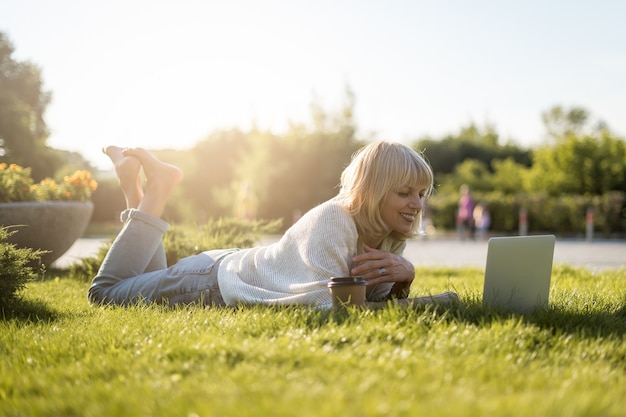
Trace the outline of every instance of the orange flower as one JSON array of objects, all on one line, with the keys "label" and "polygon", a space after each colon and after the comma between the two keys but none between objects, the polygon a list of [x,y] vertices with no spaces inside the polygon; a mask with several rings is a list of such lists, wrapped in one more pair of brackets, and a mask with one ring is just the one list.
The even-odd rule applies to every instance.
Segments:
[{"label": "orange flower", "polygon": [[62,182],[58,183],[54,180],[50,178],[46,178],[34,185],[31,176],[31,169],[22,167],[16,164],[12,164],[0,163],[0,202],[23,201],[52,201],[56,200],[77,201],[88,201],[92,193],[97,187],[97,182],[93,180],[90,173],[85,170],[79,170],[70,176],[65,176]]}]

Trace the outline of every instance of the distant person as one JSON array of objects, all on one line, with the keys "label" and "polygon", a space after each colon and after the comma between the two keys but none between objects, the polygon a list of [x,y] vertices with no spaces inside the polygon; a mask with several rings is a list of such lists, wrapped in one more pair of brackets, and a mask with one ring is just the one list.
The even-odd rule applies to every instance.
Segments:
[{"label": "distant person", "polygon": [[491,225],[491,220],[490,213],[486,204],[484,203],[480,203],[475,206],[473,213],[473,218],[475,229],[477,233],[480,240],[484,240]]},{"label": "distant person", "polygon": [[[421,155],[406,145],[381,141],[369,144],[358,152],[341,175],[338,195],[310,210],[285,232],[279,241],[270,245],[244,249],[227,249],[211,250],[182,259],[168,268],[161,240],[169,225],[160,218],[170,194],[183,177],[182,171],[176,167],[162,162],[147,150],[139,148],[127,149],[111,146],[104,149],[114,165],[128,207],[121,215],[124,226],[112,244],[88,292],[88,300],[94,304],[132,305],[142,301],[164,304],[199,304],[213,306],[246,304],[332,306],[332,299],[327,284],[332,276],[361,275],[367,282],[366,298],[370,303],[398,299],[404,304],[415,276],[415,267],[402,256],[408,238],[416,235],[424,202],[433,189],[433,174],[431,168]],[[459,302],[456,293],[445,293],[411,300],[418,302]],[[144,192],[138,173],[142,166],[147,179]]]},{"label": "distant person", "polygon": [[460,195],[457,212],[457,228],[460,240],[464,240],[467,238],[474,239],[474,222],[473,218],[474,202],[471,196],[469,186],[464,184],[459,188]]}]

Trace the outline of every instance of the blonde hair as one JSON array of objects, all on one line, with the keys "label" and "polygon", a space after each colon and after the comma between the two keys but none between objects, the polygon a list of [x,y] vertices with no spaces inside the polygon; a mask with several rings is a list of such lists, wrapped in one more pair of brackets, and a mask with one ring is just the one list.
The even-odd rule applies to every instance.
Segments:
[{"label": "blonde hair", "polygon": [[[354,219],[362,239],[366,241],[375,236],[382,236],[389,229],[382,219],[380,211],[381,204],[389,192],[405,186],[413,187],[418,186],[426,186],[425,198],[433,192],[434,177],[431,167],[422,155],[406,145],[392,142],[376,141],[362,148],[353,155],[351,162],[344,170],[341,175],[340,191],[337,197],[344,208],[351,214]],[[415,222],[408,235],[402,235],[394,232],[390,235],[396,240],[404,240],[416,234],[421,220],[420,212],[419,221]]]}]

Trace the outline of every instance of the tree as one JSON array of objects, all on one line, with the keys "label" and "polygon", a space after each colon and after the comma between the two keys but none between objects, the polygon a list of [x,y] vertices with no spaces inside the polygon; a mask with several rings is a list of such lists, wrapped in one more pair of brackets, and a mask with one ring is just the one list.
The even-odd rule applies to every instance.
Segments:
[{"label": "tree", "polygon": [[599,136],[568,134],[560,138],[557,144],[540,148],[535,151],[534,163],[529,173],[527,188],[531,190],[544,190],[553,195],[566,194],[587,194],[598,195],[611,191],[626,191],[626,142],[622,139],[612,136],[608,131],[604,131]]},{"label": "tree", "polygon": [[289,226],[293,218],[337,194],[340,175],[352,155],[363,144],[355,139],[356,128],[353,117],[355,102],[354,93],[346,86],[344,103],[339,111],[328,113],[314,100],[311,106],[311,126],[292,123],[288,132],[282,139],[273,141],[275,147],[271,153],[273,167],[269,171],[273,178],[266,190],[260,190],[262,198],[259,213],[263,218],[286,218],[285,226]]},{"label": "tree", "polygon": [[554,138],[561,138],[571,134],[579,134],[587,123],[589,118],[589,112],[581,107],[571,107],[568,111],[558,104],[542,114],[542,120],[549,135]]},{"label": "tree", "polygon": [[527,178],[526,189],[531,190],[544,190],[553,195],[566,194],[585,194],[598,195],[613,191],[626,191],[626,142],[621,138],[615,137],[604,122],[600,121],[591,126],[589,111],[580,107],[572,107],[566,110],[561,106],[555,106],[543,113],[542,118],[548,134],[554,139],[554,144],[541,147],[535,151],[533,165]]},{"label": "tree", "polygon": [[202,222],[211,216],[216,218],[231,216],[234,199],[232,189],[232,185],[236,179],[236,167],[243,153],[246,149],[247,139],[247,134],[237,129],[214,131],[203,140],[196,144],[191,151],[189,167],[185,169],[186,177],[181,187],[185,196],[185,205],[196,212],[189,213],[190,218]]},{"label": "tree", "polygon": [[461,128],[458,134],[449,135],[441,139],[423,138],[414,143],[414,148],[425,153],[437,177],[452,173],[458,165],[467,160],[472,159],[481,162],[491,169],[492,161],[496,159],[512,158],[515,162],[528,166],[530,165],[530,152],[510,143],[503,146],[499,144],[499,137],[494,128],[489,126],[482,129],[472,123],[468,126]]},{"label": "tree", "polygon": [[345,101],[340,111],[328,113],[314,101],[311,107],[311,124],[291,123],[289,131],[284,136],[255,129],[245,132],[235,129],[228,131],[215,131],[195,146],[190,153],[185,169],[185,180],[180,187],[186,209],[176,210],[181,213],[186,210],[185,218],[203,222],[210,218],[227,217],[235,214],[247,217],[254,215],[259,219],[284,219],[284,227],[290,226],[293,218],[338,193],[339,175],[349,161],[351,155],[364,144],[354,139],[356,129],[353,118],[354,97],[348,89]]},{"label": "tree", "polygon": [[52,176],[60,163],[57,154],[46,147],[46,141],[49,133],[44,118],[44,112],[51,99],[51,94],[43,90],[40,68],[29,62],[19,62],[12,58],[14,48],[6,35],[0,32],[0,162],[9,162],[31,167],[33,177],[38,180],[45,176]]},{"label": "tree", "polygon": [[573,106],[568,109],[566,109],[559,105],[557,105],[542,113],[542,120],[549,136],[557,141],[564,139],[571,135],[575,135],[580,136],[584,135],[597,136],[606,131],[610,131],[609,127],[605,121],[598,119],[594,122],[591,121],[591,115],[589,111],[581,107]]}]

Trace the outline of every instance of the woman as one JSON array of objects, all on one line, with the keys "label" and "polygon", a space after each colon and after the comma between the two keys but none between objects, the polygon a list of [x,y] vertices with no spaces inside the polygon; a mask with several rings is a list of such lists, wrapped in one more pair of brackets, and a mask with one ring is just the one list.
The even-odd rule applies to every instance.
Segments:
[{"label": "woman", "polygon": [[474,233],[475,227],[473,217],[474,201],[471,195],[469,185],[464,184],[459,188],[460,198],[458,203],[457,218],[457,226],[460,239],[465,241],[465,235],[467,234],[471,240],[474,240]]},{"label": "woman", "polygon": [[[289,228],[278,242],[267,246],[244,249],[211,250],[182,259],[174,265],[167,267],[161,238],[169,226],[160,218],[170,193],[184,176],[178,168],[162,162],[149,152],[141,148],[127,149],[111,146],[103,150],[113,162],[128,207],[121,216],[124,226],[114,241],[90,287],[88,297],[91,303],[128,305],[143,301],[171,304],[235,305],[239,304],[302,305],[329,307],[333,304],[327,284],[331,276],[360,275],[367,281],[366,299],[371,302],[380,302],[391,298],[406,299],[415,274],[414,266],[402,256],[406,239],[414,235],[419,225],[424,200],[433,190],[433,172],[421,155],[405,145],[380,141],[371,144],[358,151],[341,176],[341,189],[337,196],[312,209]],[[142,166],[147,179],[144,192],[138,175]],[[455,293],[443,293],[442,301],[458,301]],[[440,300],[436,297],[426,297],[426,301]]]}]

